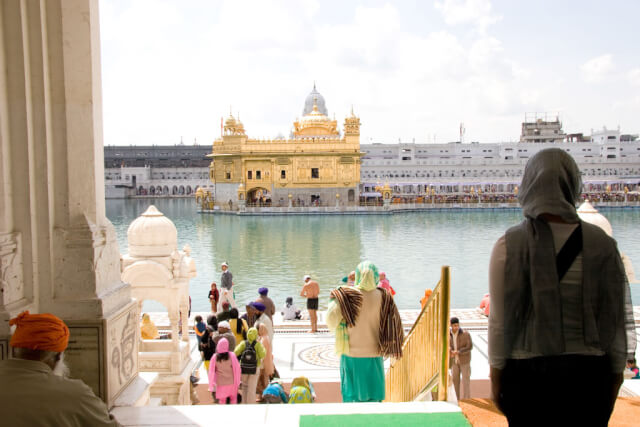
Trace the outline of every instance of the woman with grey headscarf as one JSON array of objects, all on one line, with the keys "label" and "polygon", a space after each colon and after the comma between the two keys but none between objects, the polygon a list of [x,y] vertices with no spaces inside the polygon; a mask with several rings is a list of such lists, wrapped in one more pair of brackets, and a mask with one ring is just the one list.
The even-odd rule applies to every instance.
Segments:
[{"label": "woman with grey headscarf", "polygon": [[573,158],[563,150],[553,148],[540,151],[530,159],[526,166],[518,197],[525,219],[521,224],[511,228],[496,242],[491,257],[489,274],[491,306],[489,321],[489,359],[491,367],[492,392],[495,402],[508,418],[510,425],[539,425],[550,422],[555,425],[607,425],[621,383],[626,356],[635,352],[635,330],[628,283],[615,241],[597,226],[580,221],[575,206],[580,197],[582,184],[580,172]]}]

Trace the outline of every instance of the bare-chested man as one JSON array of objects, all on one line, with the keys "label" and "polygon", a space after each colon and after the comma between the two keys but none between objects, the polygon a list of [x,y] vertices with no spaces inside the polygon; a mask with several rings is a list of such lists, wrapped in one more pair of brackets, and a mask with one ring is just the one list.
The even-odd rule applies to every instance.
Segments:
[{"label": "bare-chested man", "polygon": [[311,333],[317,332],[317,312],[319,299],[318,299],[320,291],[319,284],[315,281],[313,281],[309,275],[305,275],[303,279],[305,284],[304,284],[300,295],[307,298],[307,308],[309,313],[311,325]]}]

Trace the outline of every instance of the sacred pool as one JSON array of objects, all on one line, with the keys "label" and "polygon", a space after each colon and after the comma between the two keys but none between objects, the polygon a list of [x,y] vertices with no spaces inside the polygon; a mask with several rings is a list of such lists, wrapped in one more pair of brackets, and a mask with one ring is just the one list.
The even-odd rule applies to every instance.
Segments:
[{"label": "sacred pool", "polygon": [[[488,263],[493,244],[508,228],[522,220],[520,209],[498,210],[456,210],[404,213],[389,215],[311,215],[289,216],[249,216],[198,214],[193,199],[111,199],[106,201],[106,214],[116,228],[121,253],[127,253],[127,228],[151,203],[173,221],[177,229],[179,250],[188,243],[197,268],[197,277],[189,281],[193,311],[209,311],[208,292],[212,280],[220,281],[220,263],[227,261],[233,274],[238,305],[255,299],[258,287],[265,286],[271,290],[269,294],[279,309],[287,296],[293,296],[297,307],[304,307],[304,300],[299,295],[303,275],[310,274],[321,285],[320,307],[327,308],[329,289],[336,286],[361,260],[369,259],[385,272],[396,292],[396,302],[400,309],[417,309],[425,288],[436,286],[442,265],[451,265],[452,279],[451,308],[471,308],[477,306],[488,289]],[[609,219],[620,250],[630,258],[640,279],[640,209],[603,208],[599,211]],[[640,284],[631,284],[634,305],[640,304]],[[150,304],[144,310],[164,310],[160,305]]]}]

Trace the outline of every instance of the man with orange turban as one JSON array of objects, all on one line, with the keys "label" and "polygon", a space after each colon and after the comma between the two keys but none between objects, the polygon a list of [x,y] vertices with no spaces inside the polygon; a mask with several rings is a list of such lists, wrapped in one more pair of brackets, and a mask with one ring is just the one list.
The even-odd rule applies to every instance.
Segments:
[{"label": "man with orange turban", "polygon": [[104,402],[97,397],[89,387],[80,380],[67,378],[68,370],[63,360],[69,339],[69,330],[62,320],[51,314],[38,314],[32,315],[26,311],[9,321],[11,326],[16,326],[10,342],[13,358],[0,362],[0,415],[3,425],[23,426],[119,426],[120,424],[110,415]]}]

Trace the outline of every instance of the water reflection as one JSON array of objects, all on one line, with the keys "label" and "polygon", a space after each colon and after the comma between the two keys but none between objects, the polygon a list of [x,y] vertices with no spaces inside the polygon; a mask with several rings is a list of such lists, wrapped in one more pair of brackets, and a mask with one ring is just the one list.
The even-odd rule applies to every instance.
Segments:
[{"label": "water reflection", "polygon": [[[180,248],[189,242],[199,275],[190,282],[194,311],[208,311],[207,294],[211,280],[219,280],[221,262],[227,261],[234,276],[237,302],[243,304],[257,297],[257,287],[270,287],[270,294],[279,308],[287,296],[293,296],[297,305],[304,306],[304,300],[298,296],[304,274],[309,274],[320,282],[322,290],[321,307],[326,307],[329,291],[363,259],[370,259],[384,272],[397,292],[396,301],[401,309],[417,308],[424,289],[438,283],[441,265],[450,265],[452,269],[452,308],[475,308],[488,287],[488,263],[493,245],[507,228],[522,220],[520,210],[423,212],[391,215],[327,216],[258,216],[244,217],[220,215],[198,214],[192,199],[107,200],[107,215],[116,228],[121,252],[127,253],[126,232],[129,224],[152,203],[176,224]],[[620,249],[635,262],[636,271],[640,270],[640,236],[635,231],[640,219],[640,209],[603,209],[611,223]],[[640,301],[640,285],[632,285],[632,295],[637,305]],[[145,306],[145,310],[153,310],[154,306]]]}]

